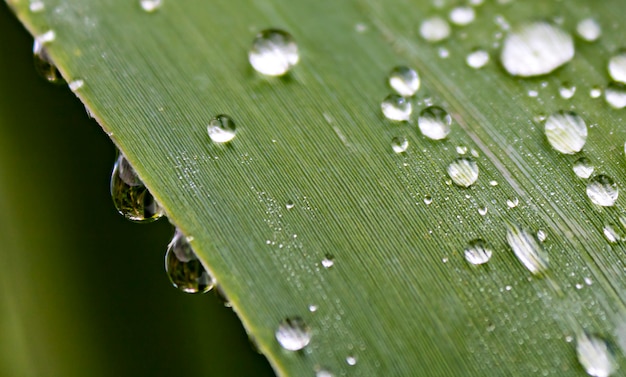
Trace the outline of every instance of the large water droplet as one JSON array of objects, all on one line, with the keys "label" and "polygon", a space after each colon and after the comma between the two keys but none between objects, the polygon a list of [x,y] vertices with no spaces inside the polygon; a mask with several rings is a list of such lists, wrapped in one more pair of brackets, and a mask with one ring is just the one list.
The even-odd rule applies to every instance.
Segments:
[{"label": "large water droplet", "polygon": [[470,263],[475,265],[482,264],[488,262],[492,255],[492,249],[488,248],[485,242],[481,239],[476,239],[471,241],[470,241],[464,251],[465,259]]},{"label": "large water droplet", "polygon": [[613,355],[606,341],[596,336],[582,332],[577,338],[577,343],[576,350],[579,362],[590,376],[599,377],[608,377],[618,369]]},{"label": "large water droplet", "polygon": [[210,120],[207,129],[208,134],[212,141],[219,143],[223,143],[231,141],[236,135],[236,127],[234,121],[227,115],[222,114],[217,116]]},{"label": "large water droplet", "polygon": [[412,105],[407,99],[396,94],[390,94],[382,101],[381,105],[381,109],[385,117],[391,120],[400,121],[405,121],[409,119],[412,112]]},{"label": "large water droplet", "polygon": [[475,18],[475,11],[472,7],[466,6],[459,6],[452,9],[449,14],[449,17],[452,23],[461,26],[467,25],[473,22]]},{"label": "large water droplet", "polygon": [[572,59],[574,55],[574,44],[570,35],[558,27],[546,22],[536,22],[529,24],[525,24],[508,34],[504,41],[500,58],[505,69],[512,75],[526,77],[548,74]]},{"label": "large water droplet", "polygon": [[549,142],[554,149],[562,153],[569,154],[573,154],[579,152],[585,144],[587,137],[587,126],[583,119],[573,112],[559,111],[549,116],[545,123],[545,133]]},{"label": "large water droplet", "polygon": [[33,51],[34,63],[35,69],[38,74],[49,82],[56,84],[61,84],[65,83],[65,81],[58,70],[56,66],[49,55],[40,38],[35,38],[33,45]]},{"label": "large water droplet", "polygon": [[420,27],[420,34],[426,41],[431,42],[437,42],[445,39],[449,37],[451,30],[450,26],[446,20],[440,17],[436,16],[430,18],[423,21]]},{"label": "large water droplet", "polygon": [[481,49],[477,49],[468,54],[466,58],[466,62],[468,66],[475,69],[479,69],[485,66],[489,61],[490,57],[487,51]]},{"label": "large water droplet", "polygon": [[162,5],[162,0],[140,0],[140,5],[143,10],[147,12],[153,12],[160,8]]},{"label": "large water droplet", "polygon": [[590,42],[597,40],[601,34],[601,27],[595,19],[591,18],[587,18],[580,21],[577,25],[576,30],[579,36],[584,40]]},{"label": "large water droplet", "polygon": [[594,172],[595,168],[589,159],[585,157],[582,157],[574,162],[573,169],[574,173],[580,178],[586,179],[590,177]]},{"label": "large water droplet", "polygon": [[249,53],[249,60],[253,68],[262,74],[270,76],[281,76],[288,72],[299,60],[298,46],[292,36],[288,33],[282,30],[274,29],[268,29],[259,33],[255,38]]},{"label": "large water droplet", "polygon": [[621,83],[615,82],[610,82],[605,91],[605,100],[612,108],[617,109],[621,109],[626,107],[626,85]]},{"label": "large water droplet", "polygon": [[509,223],[507,227],[507,242],[520,262],[533,274],[537,275],[542,273],[549,268],[549,261],[547,253],[543,249],[539,242],[535,238],[533,234],[515,224]]},{"label": "large water droplet", "polygon": [[610,58],[608,66],[608,70],[610,75],[612,79],[618,82],[626,83],[626,51],[622,51]]},{"label": "large water droplet", "polygon": [[163,215],[163,211],[149,191],[143,184],[126,158],[120,154],[114,166],[111,178],[110,190],[114,205],[120,214],[129,220],[137,222],[149,222],[157,220]]},{"label": "large water droplet", "polygon": [[392,150],[396,153],[402,153],[406,151],[409,145],[409,143],[407,139],[403,137],[394,137],[392,140],[391,147],[392,145]]},{"label": "large water droplet", "polygon": [[275,333],[275,336],[279,344],[285,349],[291,351],[296,351],[301,350],[309,344],[311,339],[311,330],[301,317],[290,317],[282,321],[279,325]]},{"label": "large water droplet", "polygon": [[619,191],[618,187],[611,177],[604,175],[598,175],[592,178],[591,178],[587,185],[586,190],[587,195],[594,204],[601,206],[613,206],[618,197]]},{"label": "large water droplet", "polygon": [[451,129],[452,118],[446,111],[439,107],[435,106],[430,106],[421,111],[418,120],[418,126],[422,134],[427,137],[434,140],[440,140],[445,138],[450,133]]},{"label": "large water droplet", "polygon": [[407,97],[413,96],[416,93],[420,86],[420,79],[418,73],[414,70],[405,66],[397,66],[391,70],[388,79],[389,84],[393,90],[402,96]]},{"label": "large water droplet", "polygon": [[187,238],[177,229],[168,247],[165,259],[165,268],[170,280],[175,287],[187,293],[206,293],[214,286],[215,282],[206,270],[194,252]]},{"label": "large water droplet", "polygon": [[447,172],[450,177],[455,184],[462,187],[468,187],[475,183],[478,177],[479,171],[478,166],[475,161],[469,158],[465,157],[461,157],[454,160],[447,168]]}]

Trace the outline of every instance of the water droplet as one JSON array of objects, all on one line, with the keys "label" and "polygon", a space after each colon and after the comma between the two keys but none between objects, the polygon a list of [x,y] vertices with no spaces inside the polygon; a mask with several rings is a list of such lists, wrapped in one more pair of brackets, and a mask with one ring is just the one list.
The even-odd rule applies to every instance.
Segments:
[{"label": "water droplet", "polygon": [[580,21],[577,25],[576,30],[579,36],[585,41],[592,42],[596,40],[600,37],[601,33],[601,27],[595,19],[591,18],[587,18]]},{"label": "water droplet", "polygon": [[29,10],[34,13],[43,11],[45,9],[45,5],[43,1],[39,0],[31,0],[30,4],[29,5]]},{"label": "water droplet", "polygon": [[249,59],[250,63],[255,70],[262,74],[270,76],[280,76],[286,74],[299,60],[298,46],[292,36],[288,33],[284,31],[276,29],[268,29],[259,33],[255,38],[249,53]]},{"label": "water droplet", "polygon": [[436,16],[430,18],[423,21],[420,27],[420,34],[426,41],[431,42],[437,42],[445,39],[449,37],[451,30],[450,26],[446,20],[440,17]]},{"label": "water droplet", "polygon": [[590,160],[585,157],[582,157],[574,162],[573,169],[574,173],[580,178],[586,179],[590,177],[593,173],[595,169]]},{"label": "water droplet", "polygon": [[508,207],[510,208],[514,208],[518,206],[519,204],[519,199],[516,197],[512,197],[514,198],[508,198],[506,202]]},{"label": "water droplet", "polygon": [[215,282],[206,270],[194,252],[186,237],[177,229],[168,247],[165,259],[165,268],[170,280],[175,287],[187,293],[206,293],[214,286]]},{"label": "water droplet", "polygon": [[137,222],[149,222],[157,220],[163,215],[163,211],[143,183],[139,178],[130,164],[124,156],[120,154],[114,166],[111,178],[110,190],[114,205],[120,214],[129,220]]},{"label": "water droplet", "polygon": [[392,150],[396,153],[402,153],[406,151],[408,147],[409,143],[407,139],[403,137],[394,137],[391,142]]},{"label": "water droplet", "polygon": [[71,81],[69,84],[69,89],[72,91],[76,91],[83,87],[84,85],[84,81],[79,79],[77,80]]},{"label": "water droplet", "polygon": [[602,90],[600,87],[594,86],[595,87],[591,88],[589,94],[591,98],[599,98],[602,94]]},{"label": "water droplet", "polygon": [[498,185],[498,182],[494,180],[491,180],[489,183],[490,186],[494,187]]},{"label": "water droplet", "polygon": [[324,259],[321,262],[322,266],[327,269],[333,267],[334,265],[334,260],[333,256],[329,255],[326,255]]},{"label": "water droplet", "polygon": [[626,83],[626,51],[620,51],[619,53],[611,57],[608,64],[608,70],[610,75],[613,80],[622,83]]},{"label": "water droplet", "polygon": [[33,45],[33,51],[34,63],[35,69],[38,74],[49,82],[56,84],[61,84],[65,83],[65,81],[58,70],[56,66],[49,55],[44,45],[40,40],[40,38],[35,38]]},{"label": "water droplet", "polygon": [[207,128],[208,134],[212,141],[219,143],[225,143],[231,141],[236,135],[236,127],[234,121],[227,115],[220,114],[222,115],[218,115],[209,121]]},{"label": "water droplet", "polygon": [[468,187],[475,183],[478,177],[479,171],[478,166],[474,160],[465,157],[461,157],[454,160],[447,168],[447,172],[450,177],[455,184],[462,187]]},{"label": "water droplet", "polygon": [[396,94],[390,94],[382,101],[381,106],[382,111],[385,117],[391,120],[400,121],[405,121],[409,119],[412,112],[412,104],[405,98]]},{"label": "water droplet", "polygon": [[528,90],[527,94],[528,96],[533,98],[538,96],[539,92],[536,90]]},{"label": "water droplet", "polygon": [[289,210],[295,207],[295,203],[292,200],[288,200],[285,205],[286,209]]},{"label": "water droplet", "polygon": [[587,137],[587,127],[584,120],[574,112],[558,111],[548,117],[545,123],[545,133],[549,142],[554,149],[565,154],[573,154],[579,152],[585,144]]},{"label": "water droplet", "polygon": [[486,50],[478,49],[473,51],[466,56],[466,62],[468,66],[475,69],[479,69],[485,66],[489,62],[490,58],[489,54]]},{"label": "water droplet", "polygon": [[461,26],[467,25],[473,22],[475,18],[475,13],[474,9],[468,6],[460,6],[452,9],[449,14],[449,17],[452,23]]},{"label": "water droplet", "polygon": [[426,205],[430,205],[432,203],[433,199],[430,195],[426,195],[423,200]]},{"label": "water droplet", "polygon": [[509,223],[507,227],[507,242],[520,262],[533,274],[537,275],[542,273],[548,269],[549,265],[548,255],[543,249],[539,242],[535,239],[533,235],[527,231],[514,224]]},{"label": "water droplet", "polygon": [[461,155],[465,155],[467,153],[468,149],[466,146],[457,146],[455,149],[458,154]]},{"label": "water droplet", "polygon": [[48,31],[36,37],[35,40],[40,44],[44,44],[49,43],[54,41],[56,37],[56,33],[52,30],[48,30]]},{"label": "water droplet", "polygon": [[592,178],[591,178],[587,185],[586,190],[587,195],[594,204],[601,206],[613,206],[618,197],[619,190],[613,179],[605,175],[598,175]]},{"label": "water droplet", "polygon": [[221,285],[217,284],[215,284],[215,289],[214,291],[217,297],[224,307],[232,308],[232,304],[228,298]]},{"label": "water droplet", "polygon": [[470,263],[476,265],[483,264],[489,261],[492,255],[492,249],[488,248],[485,242],[481,239],[476,239],[471,241],[470,241],[464,251],[465,259]]},{"label": "water droplet", "polygon": [[421,83],[420,78],[417,72],[411,68],[404,66],[397,66],[391,70],[388,79],[389,84],[393,90],[402,96],[407,97],[413,96],[419,88]]},{"label": "water droplet", "polygon": [[620,83],[614,82],[610,82],[605,91],[605,100],[612,108],[617,109],[621,109],[626,107],[626,85]]},{"label": "water droplet", "polygon": [[547,238],[547,233],[541,229],[537,231],[537,238],[539,242],[543,243]]},{"label": "water droplet", "polygon": [[311,304],[308,308],[311,313],[312,311],[312,313],[317,311],[318,310],[318,306],[316,305]]},{"label": "water droplet", "polygon": [[443,47],[440,47],[438,50],[438,56],[443,59],[445,59],[449,57],[450,53],[448,49]]},{"label": "water droplet", "polygon": [[598,337],[582,331],[577,338],[577,342],[576,349],[578,360],[588,374],[595,377],[608,377],[618,369],[612,353],[606,341]]},{"label": "water droplet", "polygon": [[451,116],[443,109],[437,106],[430,106],[421,111],[418,120],[418,125],[422,134],[427,137],[434,140],[440,140],[445,138],[450,133],[452,120]]},{"label": "water droplet", "polygon": [[147,12],[153,12],[160,8],[162,5],[162,0],[140,0],[140,5],[143,10]]},{"label": "water droplet", "polygon": [[613,244],[618,242],[624,239],[624,237],[613,225],[609,224],[608,224],[603,227],[603,233],[608,242]]},{"label": "water droplet", "polygon": [[536,22],[530,24],[526,24],[508,34],[504,41],[500,58],[505,69],[512,75],[526,77],[548,74],[571,60],[574,55],[574,45],[571,36],[560,28],[547,22]]},{"label": "water droplet", "polygon": [[571,99],[574,95],[576,91],[576,87],[568,83],[563,83],[559,88],[559,95],[564,99]]},{"label": "water droplet", "polygon": [[316,371],[315,377],[334,377],[334,375],[327,369],[321,368],[317,370]]},{"label": "water droplet", "polygon": [[486,215],[488,211],[488,207],[484,206],[486,207],[482,207],[478,208],[478,212],[481,216],[485,216]]},{"label": "water droplet", "polygon": [[356,356],[353,356],[351,355],[346,357],[346,363],[351,366],[352,366],[356,365],[357,361],[357,360]]},{"label": "water droplet", "polygon": [[310,329],[301,317],[291,317],[283,320],[279,325],[275,333],[275,336],[279,344],[285,349],[291,351],[297,351],[301,350],[309,344],[312,336]]}]

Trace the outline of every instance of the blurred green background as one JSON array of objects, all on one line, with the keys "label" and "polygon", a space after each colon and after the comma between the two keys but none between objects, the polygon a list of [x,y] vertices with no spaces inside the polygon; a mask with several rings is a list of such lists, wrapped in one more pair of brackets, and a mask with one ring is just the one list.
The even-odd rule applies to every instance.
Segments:
[{"label": "blurred green background", "polygon": [[164,271],[164,252],[174,230],[165,218],[148,225],[128,223],[114,210],[109,193],[109,176],[115,157],[115,147],[97,124],[88,117],[83,106],[65,86],[55,86],[38,77],[33,67],[32,38],[12,15],[5,3],[1,2],[0,9],[0,189],[0,376],[246,376],[274,376],[264,357],[253,352],[239,319],[212,293],[197,296],[185,294],[172,287]]}]

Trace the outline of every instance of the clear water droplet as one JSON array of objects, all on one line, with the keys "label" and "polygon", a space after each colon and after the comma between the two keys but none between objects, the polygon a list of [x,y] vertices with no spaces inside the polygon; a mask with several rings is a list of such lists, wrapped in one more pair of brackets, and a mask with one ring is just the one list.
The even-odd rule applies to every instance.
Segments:
[{"label": "clear water droplet", "polygon": [[315,377],[334,377],[334,375],[329,370],[324,368],[321,368],[317,370],[316,371]]},{"label": "clear water droplet", "polygon": [[582,157],[574,162],[573,169],[574,173],[580,178],[585,179],[589,178],[594,172],[595,168],[589,159],[585,157]]},{"label": "clear water droplet", "polygon": [[405,152],[408,148],[409,143],[407,139],[404,137],[394,137],[391,142],[392,150],[397,154]]},{"label": "clear water droplet", "polygon": [[506,236],[507,242],[520,262],[533,274],[538,275],[546,271],[549,267],[549,261],[547,253],[545,252],[540,244],[531,233],[515,224],[508,223]]},{"label": "clear water droplet", "polygon": [[608,242],[614,244],[624,239],[623,233],[622,235],[620,231],[613,226],[614,225],[608,224],[603,227],[603,233]]},{"label": "clear water droplet", "polygon": [[471,23],[475,20],[475,11],[472,7],[466,6],[459,6],[454,8],[450,11],[449,16],[451,22],[456,25],[462,26],[467,25]]},{"label": "clear water droplet", "polygon": [[591,18],[586,18],[582,20],[577,24],[576,30],[579,36],[585,41],[592,42],[596,40],[600,37],[602,32],[599,23],[595,19]]},{"label": "clear water droplet", "polygon": [[162,5],[162,0],[140,0],[140,5],[143,10],[147,12],[153,12],[160,8]]},{"label": "clear water droplet", "polygon": [[537,97],[538,97],[539,93],[537,90],[528,90],[527,95],[532,98]]},{"label": "clear water droplet", "polygon": [[33,45],[33,54],[35,70],[41,77],[54,84],[61,84],[66,83],[64,79],[49,55],[47,50],[44,45],[40,40],[40,38],[35,38]]},{"label": "clear water droplet", "polygon": [[334,260],[333,256],[329,255],[326,255],[324,259],[321,262],[322,266],[327,269],[328,269],[334,266]]},{"label": "clear water droplet", "polygon": [[406,66],[397,66],[392,69],[389,75],[388,80],[390,87],[400,95],[406,97],[412,97],[418,90],[421,83],[420,77],[416,71]]},{"label": "clear water droplet", "polygon": [[507,199],[507,206],[510,208],[514,208],[518,206],[519,204],[519,199],[516,197],[511,198]]},{"label": "clear water droplet", "polygon": [[611,57],[608,64],[608,70],[610,75],[613,80],[617,82],[626,83],[626,51],[621,50],[618,54]]},{"label": "clear water droplet", "polygon": [[483,207],[478,208],[478,212],[481,216],[485,216],[488,212],[488,207],[485,206]]},{"label": "clear water droplet", "polygon": [[599,98],[602,94],[602,90],[600,87],[594,86],[594,87],[590,89],[589,94],[590,97],[596,99],[594,98]]},{"label": "clear water droplet", "polygon": [[423,21],[420,27],[420,34],[426,41],[431,42],[436,42],[441,41],[449,37],[451,30],[450,26],[446,20],[437,16],[435,16],[430,18]]},{"label": "clear water droplet", "polygon": [[418,120],[418,126],[422,134],[427,137],[434,140],[440,140],[445,138],[450,133],[452,120],[451,116],[443,109],[437,106],[430,106],[421,111]]},{"label": "clear water droplet", "polygon": [[405,98],[396,94],[390,94],[382,101],[381,105],[381,109],[385,117],[391,120],[400,121],[405,121],[409,119],[412,112],[412,104]]},{"label": "clear water droplet", "polygon": [[267,29],[259,33],[255,38],[249,53],[249,62],[256,71],[262,74],[270,76],[280,76],[286,74],[299,60],[299,54],[298,47],[293,37],[288,33],[282,30],[274,29]]},{"label": "clear water droplet", "polygon": [[426,195],[423,200],[426,205],[430,205],[432,203],[433,199],[430,195]]},{"label": "clear water droplet", "polygon": [[56,34],[53,30],[49,30],[44,33],[36,37],[35,40],[40,44],[44,44],[52,42],[56,39]]},{"label": "clear water droplet", "polygon": [[464,155],[468,152],[468,148],[465,146],[457,146],[455,149],[458,154],[460,155]]},{"label": "clear water droplet", "polygon": [[312,313],[317,311],[318,310],[318,306],[316,305],[311,304],[308,308],[311,313],[312,311]]},{"label": "clear water droplet", "polygon": [[485,66],[489,62],[490,58],[489,53],[482,49],[478,49],[473,51],[466,56],[466,62],[468,66],[475,69],[479,69]]},{"label": "clear water droplet", "polygon": [[541,229],[537,231],[537,238],[539,242],[543,243],[547,238],[547,233]]},{"label": "clear water droplet", "polygon": [[587,373],[588,375],[596,377],[607,377],[614,373],[617,369],[617,365],[613,355],[607,342],[603,339],[585,332],[581,332],[577,338],[577,342],[576,349],[578,360]]},{"label": "clear water droplet", "polygon": [[139,178],[126,158],[121,153],[114,166],[111,178],[110,190],[114,205],[120,214],[121,214],[127,219],[136,222],[151,222],[156,220],[163,216],[163,210]]},{"label": "clear water droplet", "polygon": [[68,85],[70,90],[72,91],[76,91],[80,89],[84,86],[84,81],[79,79],[77,80],[71,81]]},{"label": "clear water droplet", "polygon": [[292,200],[288,200],[285,205],[286,209],[289,210],[295,207],[295,203]]},{"label": "clear water droplet", "polygon": [[494,187],[498,185],[498,182],[494,180],[491,180],[489,183],[490,186]]},{"label": "clear water droplet", "polygon": [[528,77],[548,74],[571,60],[574,55],[574,44],[570,35],[559,27],[546,22],[536,22],[524,25],[509,33],[504,41],[500,57],[503,65],[509,74],[516,76]]},{"label": "clear water droplet", "polygon": [[549,143],[556,150],[565,154],[573,154],[578,152],[582,149],[586,142],[587,136],[587,127],[585,121],[574,112],[564,111],[558,111],[548,117],[545,123],[545,133]]},{"label": "clear water droplet", "polygon": [[310,328],[307,325],[302,318],[296,316],[284,319],[279,325],[275,333],[275,337],[279,344],[285,349],[291,351],[297,351],[301,350],[309,344],[312,336]]},{"label": "clear water droplet", "polygon": [[617,109],[621,109],[626,107],[626,85],[620,83],[614,82],[610,82],[605,91],[605,100],[612,108]]},{"label": "clear water droplet", "polygon": [[559,95],[564,99],[570,99],[575,95],[576,91],[576,87],[568,83],[563,83],[559,88]]},{"label": "clear water droplet", "polygon": [[350,355],[346,357],[346,363],[351,366],[352,366],[356,365],[357,361],[357,360],[356,356]]},{"label": "clear water droplet", "polygon": [[168,247],[165,258],[165,268],[168,276],[173,286],[186,293],[205,293],[212,289],[215,284],[214,280],[206,270],[196,255],[187,238],[177,229]]},{"label": "clear water droplet", "polygon": [[470,241],[464,251],[465,259],[470,263],[476,265],[483,264],[488,262],[492,255],[492,251],[486,244],[482,239],[475,239]]},{"label": "clear water droplet", "polygon": [[611,177],[601,174],[590,179],[587,185],[586,190],[587,195],[592,202],[593,203],[600,206],[613,206],[618,197],[619,191],[618,187]]},{"label": "clear water droplet", "polygon": [[29,10],[34,13],[40,12],[44,10],[45,9],[45,5],[43,1],[39,0],[31,0],[29,4]]},{"label": "clear water droplet", "polygon": [[221,114],[211,119],[207,127],[207,131],[209,136],[213,142],[220,143],[225,143],[231,141],[236,135],[236,127],[234,121],[227,115]]},{"label": "clear water droplet", "polygon": [[447,172],[450,177],[455,184],[462,187],[468,187],[475,183],[478,177],[479,171],[477,163],[473,159],[464,157],[461,157],[454,160],[447,168]]},{"label": "clear water droplet", "polygon": [[449,57],[450,55],[450,53],[448,49],[444,47],[440,47],[438,50],[438,56],[443,59],[445,59]]}]

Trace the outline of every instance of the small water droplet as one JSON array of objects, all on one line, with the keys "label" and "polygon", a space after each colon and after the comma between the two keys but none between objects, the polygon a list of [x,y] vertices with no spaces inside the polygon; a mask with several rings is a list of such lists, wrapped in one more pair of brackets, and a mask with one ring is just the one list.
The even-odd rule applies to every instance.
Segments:
[{"label": "small water droplet", "polygon": [[602,94],[602,90],[600,87],[594,86],[594,87],[590,89],[589,94],[590,97],[596,99],[594,98],[599,98]]},{"label": "small water droplet", "polygon": [[165,258],[165,268],[172,285],[186,293],[205,293],[212,289],[215,283],[213,279],[208,273],[196,255],[193,249],[185,236],[177,229],[168,247]]},{"label": "small water droplet", "polygon": [[537,238],[539,242],[543,243],[547,238],[547,233],[544,231],[540,229],[537,232]]},{"label": "small water droplet", "polygon": [[321,262],[322,266],[327,269],[328,269],[334,266],[334,260],[333,256],[329,255],[326,255],[324,259]]},{"label": "small water droplet", "polygon": [[519,204],[519,199],[516,197],[511,198],[507,199],[507,206],[510,208],[514,208],[518,206]]},{"label": "small water droplet", "polygon": [[454,160],[447,168],[447,172],[450,177],[455,184],[462,187],[468,187],[475,183],[478,177],[479,171],[478,166],[474,160],[466,157],[462,157]]},{"label": "small water droplet", "polygon": [[483,207],[478,208],[478,212],[481,216],[485,216],[486,215],[488,211],[488,207],[485,206]]},{"label": "small water droplet", "polygon": [[498,182],[494,180],[491,180],[489,183],[490,186],[494,187],[498,185]]},{"label": "small water droplet", "polygon": [[486,50],[478,49],[473,51],[466,56],[466,62],[468,66],[475,69],[479,69],[485,66],[489,62],[490,58],[489,54]]},{"label": "small water droplet", "polygon": [[40,44],[44,44],[49,43],[54,41],[56,37],[56,33],[52,30],[48,30],[48,31],[36,37],[35,40]]},{"label": "small water droplet", "polygon": [[593,283],[592,279],[588,277],[586,277],[584,278],[585,284],[590,285],[594,284]]},{"label": "small water droplet", "polygon": [[573,163],[573,170],[576,175],[580,178],[585,179],[589,178],[594,172],[595,168],[589,159],[585,157],[581,157]]},{"label": "small water droplet", "polygon": [[79,79],[77,80],[71,81],[68,86],[71,91],[76,91],[83,87],[84,85],[84,81]]},{"label": "small water droplet", "polygon": [[392,89],[402,96],[407,97],[411,97],[416,93],[420,86],[421,81],[417,72],[411,68],[404,66],[397,66],[392,69],[388,77],[389,84]]},{"label": "small water droplet", "polygon": [[453,24],[461,26],[467,25],[473,22],[475,18],[475,11],[472,7],[466,6],[459,6],[452,9],[449,14],[449,18]]},{"label": "small water droplet", "polygon": [[236,135],[236,127],[234,121],[227,115],[221,114],[211,119],[207,127],[207,131],[209,136],[213,142],[220,143],[225,143],[231,141]]},{"label": "small water droplet", "polygon": [[412,104],[405,98],[396,94],[390,94],[382,101],[381,105],[381,109],[385,117],[391,120],[400,121],[405,121],[409,119],[412,112]]},{"label": "small water droplet", "polygon": [[58,70],[48,53],[48,52],[40,38],[35,38],[33,45],[33,54],[35,70],[38,74],[49,82],[56,84],[63,84],[65,81]]},{"label": "small water droplet", "polygon": [[366,24],[362,23],[359,23],[355,24],[355,31],[359,33],[364,33],[368,28]]},{"label": "small water droplet", "polygon": [[433,199],[430,195],[426,195],[423,200],[426,205],[430,205],[432,203]]},{"label": "small water droplet", "polygon": [[617,109],[621,109],[626,107],[626,85],[616,82],[610,82],[605,91],[605,100],[612,108]]},{"label": "small water droplet", "polygon": [[594,204],[601,206],[613,206],[618,197],[619,191],[618,187],[611,177],[601,174],[590,179],[587,185],[586,190],[587,195]]},{"label": "small water droplet", "polygon": [[540,244],[531,233],[515,224],[508,223],[506,236],[507,242],[520,262],[533,274],[538,275],[547,270],[549,266],[548,256]]},{"label": "small water droplet", "polygon": [[436,42],[441,41],[449,37],[451,30],[450,26],[446,20],[437,16],[435,16],[430,18],[423,21],[420,27],[420,34],[426,41],[431,42]]},{"label": "small water droplet", "polygon": [[576,87],[568,83],[563,83],[559,88],[559,95],[564,99],[571,99],[574,95],[576,92]]},{"label": "small water droplet", "polygon": [[162,217],[164,213],[162,209],[139,178],[126,158],[121,153],[114,166],[111,178],[110,190],[114,205],[120,214],[121,214],[127,219],[136,222],[152,222]]},{"label": "small water droplet", "polygon": [[262,74],[270,76],[280,76],[286,74],[299,60],[299,53],[297,44],[291,35],[283,30],[273,29],[267,29],[259,33],[255,38],[249,53],[249,62],[256,71]]},{"label": "small water droplet", "polygon": [[589,334],[585,332],[581,332],[577,338],[577,342],[576,349],[578,360],[588,374],[595,377],[608,377],[618,369],[612,353],[607,342],[599,337]]},{"label": "small water droplet", "polygon": [[396,153],[402,153],[406,151],[408,147],[409,143],[407,139],[404,137],[394,137],[391,142],[392,150]]},{"label": "small water droplet", "polygon": [[450,53],[448,49],[444,47],[440,47],[438,50],[438,56],[443,59],[445,59],[449,57],[450,55]]},{"label": "small water droplet", "polygon": [[574,55],[574,44],[571,36],[560,28],[547,22],[537,22],[524,25],[509,33],[504,40],[500,58],[503,65],[509,74],[516,76],[528,77],[548,74],[571,60]]},{"label": "small water droplet", "polygon": [[286,209],[289,210],[295,207],[295,203],[292,200],[288,200],[285,205]]},{"label": "small water droplet", "polygon": [[450,133],[452,120],[451,116],[443,109],[437,106],[430,106],[421,111],[418,120],[418,126],[422,134],[427,137],[434,140],[440,140],[445,138]]},{"label": "small water droplet", "polygon": [[143,10],[147,12],[153,12],[160,8],[162,5],[162,0],[140,0],[140,5]]},{"label": "small water droplet", "polygon": [[346,363],[351,366],[352,366],[356,365],[357,361],[357,360],[356,356],[350,355],[346,357]]},{"label": "small water droplet", "polygon": [[595,19],[591,18],[586,18],[582,20],[577,24],[576,30],[579,36],[585,41],[592,42],[598,39],[601,35],[601,28],[599,24]]},{"label": "small water droplet", "polygon": [[488,262],[492,255],[492,249],[488,248],[485,242],[481,239],[475,239],[470,241],[464,251],[465,259],[470,263],[476,265],[483,264]]},{"label": "small water droplet", "polygon": [[540,93],[536,90],[528,90],[527,94],[528,96],[533,98],[538,96],[539,94]]},{"label": "small water droplet", "polygon": [[301,350],[309,344],[312,336],[310,328],[307,325],[302,318],[296,316],[284,319],[279,325],[275,333],[275,337],[280,345],[285,349],[291,351],[297,351]]},{"label": "small water droplet", "polygon": [[457,153],[460,155],[465,155],[467,153],[468,149],[466,146],[458,146],[455,148]]},{"label": "small water droplet", "polygon": [[311,304],[308,308],[310,312],[316,312],[318,310],[318,306],[316,305]]},{"label": "small water droplet", "polygon": [[40,12],[44,10],[45,9],[45,5],[43,1],[39,0],[31,0],[30,4],[29,5],[29,10],[34,13]]},{"label": "small water droplet", "polygon": [[[214,291],[217,297],[224,307],[232,308],[232,304],[228,298],[221,285],[217,284],[215,284],[215,289]],[[188,239],[187,240],[188,242],[192,242]]]},{"label": "small water droplet", "polygon": [[573,154],[579,152],[585,144],[587,137],[587,127],[585,121],[574,112],[562,111],[558,111],[548,117],[545,123],[545,134],[551,146],[556,150],[565,154]]},{"label": "small water droplet", "polygon": [[324,368],[321,368],[317,370],[316,371],[315,377],[334,377],[334,375],[329,370]]},{"label": "small water droplet", "polygon": [[613,80],[617,82],[626,83],[626,51],[620,51],[619,53],[611,57],[608,64],[608,70],[610,75]]},{"label": "small water droplet", "polygon": [[623,235],[612,225],[608,224],[603,227],[603,233],[608,242],[614,244],[624,239]]}]

